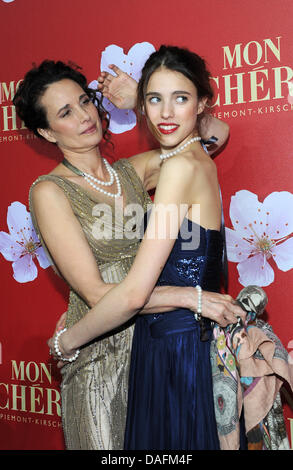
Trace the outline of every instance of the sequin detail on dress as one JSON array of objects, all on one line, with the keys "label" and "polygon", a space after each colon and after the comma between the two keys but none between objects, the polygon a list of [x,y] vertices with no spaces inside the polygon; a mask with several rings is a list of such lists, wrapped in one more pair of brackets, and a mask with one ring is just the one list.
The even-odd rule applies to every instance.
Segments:
[{"label": "sequin detail on dress", "polygon": [[199,256],[195,258],[183,258],[176,261],[175,265],[179,276],[189,281],[193,285],[199,284],[200,274],[202,270],[203,266],[205,262],[205,256]]},{"label": "sequin detail on dress", "polygon": [[[61,396],[62,400],[62,419],[66,448],[72,450],[123,450],[124,433],[128,392],[128,381],[130,357],[133,333],[133,324],[122,327],[100,338],[83,348],[77,361],[62,368]],[[111,233],[118,229],[122,236],[110,239],[96,239],[93,228],[98,219],[94,214],[93,209],[101,200],[102,195],[89,191],[65,178],[54,175],[45,175],[38,178],[32,186],[30,193],[30,208],[32,219],[41,242],[49,257],[51,258],[40,233],[34,214],[32,203],[32,188],[42,181],[52,181],[63,190],[69,201],[75,216],[80,223],[99,268],[104,283],[119,283],[125,278],[134,260],[140,241],[139,239],[129,239],[125,234],[120,220],[116,221],[114,212],[108,228]],[[146,210],[151,201],[132,165],[124,158],[113,164],[119,175],[126,203],[140,204]],[[70,327],[85,315],[90,309],[76,291],[70,289],[66,326]]]}]

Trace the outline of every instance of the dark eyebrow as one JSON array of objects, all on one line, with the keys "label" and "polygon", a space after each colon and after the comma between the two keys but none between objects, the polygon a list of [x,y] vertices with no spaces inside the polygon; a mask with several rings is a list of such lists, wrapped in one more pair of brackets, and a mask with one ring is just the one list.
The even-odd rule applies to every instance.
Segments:
[{"label": "dark eyebrow", "polygon": [[191,95],[191,93],[187,91],[181,90],[183,91],[178,90],[180,91],[176,91],[172,94],[184,94]]},{"label": "dark eyebrow", "polygon": [[[61,108],[58,110],[57,115],[58,115],[64,111],[70,108],[70,106],[71,105],[67,104],[65,105]],[[88,96],[87,93],[82,93],[84,94],[80,95],[79,100],[80,101],[86,96]]]},{"label": "dark eyebrow", "polygon": [[153,95],[157,96],[160,96],[160,93],[156,92],[148,92],[148,94],[147,92],[145,96]]},{"label": "dark eyebrow", "polygon": [[[183,91],[179,90],[177,92],[177,90],[172,93],[173,94],[182,94],[191,95],[191,93],[187,91],[181,90]],[[154,92],[151,91],[145,94],[147,95],[144,96],[150,96],[148,95],[156,96],[160,96],[161,94],[162,93]]]}]

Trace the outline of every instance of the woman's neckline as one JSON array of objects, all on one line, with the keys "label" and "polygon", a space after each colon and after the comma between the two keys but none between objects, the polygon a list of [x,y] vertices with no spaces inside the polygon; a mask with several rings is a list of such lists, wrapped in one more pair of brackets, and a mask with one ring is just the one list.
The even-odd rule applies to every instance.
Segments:
[{"label": "woman's neckline", "polygon": [[[95,196],[93,192],[91,192],[79,184],[69,179],[68,177],[55,174],[52,173],[45,176],[51,176],[55,177],[60,178],[67,181],[67,182],[72,184],[82,190],[89,195],[90,198],[96,200]],[[195,225],[199,227],[206,232],[216,232],[220,234],[221,234],[221,229],[218,230],[204,227],[201,225],[193,221],[186,216],[185,216],[183,220],[187,220],[187,222]],[[97,202],[101,202],[101,201],[97,199]],[[108,201],[110,202],[108,203],[112,202],[114,201]],[[144,213],[147,214],[147,212]]]},{"label": "woman's neckline", "polygon": [[[78,183],[74,181],[67,176],[63,176],[58,174],[50,173],[46,175],[43,176],[55,177],[67,182],[68,183],[73,185],[87,194],[89,198],[97,203],[108,203],[113,206],[113,202],[114,204],[115,206],[115,200],[113,201],[112,199],[108,198],[102,201],[101,200],[98,193],[96,195],[93,190],[92,192],[91,190],[84,187]],[[125,193],[123,190],[124,188],[122,187],[122,192],[121,196],[123,197],[125,196],[126,197]]]}]

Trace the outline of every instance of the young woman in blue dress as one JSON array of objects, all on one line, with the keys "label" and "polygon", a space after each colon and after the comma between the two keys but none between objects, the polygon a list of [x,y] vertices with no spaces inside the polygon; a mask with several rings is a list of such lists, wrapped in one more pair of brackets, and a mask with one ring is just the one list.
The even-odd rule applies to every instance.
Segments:
[{"label": "young woman in blue dress", "polygon": [[242,310],[228,297],[219,293],[222,264],[223,242],[221,231],[221,204],[216,166],[202,145],[197,126],[212,95],[209,81],[210,77],[203,60],[195,54],[185,49],[163,46],[149,57],[143,70],[138,92],[138,104],[144,112],[149,128],[160,144],[160,149],[152,158],[153,171],[149,171],[150,179],[157,179],[154,203],[139,250],[126,278],[119,284],[107,291],[97,304],[78,322],[70,328],[59,331],[49,342],[51,347],[62,360],[76,360],[81,346],[124,323],[141,311],[147,303],[156,285],[192,286],[197,288],[198,300],[195,312],[187,309],[178,309],[159,314],[138,315],[135,328],[130,377],[128,415],[125,440],[125,449],[219,449],[214,412],[209,351],[211,335],[211,320],[223,326],[236,322],[238,316],[243,316]]}]

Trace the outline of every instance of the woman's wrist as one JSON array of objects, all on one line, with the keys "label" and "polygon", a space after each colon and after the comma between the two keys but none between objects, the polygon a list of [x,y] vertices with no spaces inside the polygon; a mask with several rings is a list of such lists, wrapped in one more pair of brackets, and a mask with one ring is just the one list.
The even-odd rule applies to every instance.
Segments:
[{"label": "woman's wrist", "polygon": [[197,292],[194,287],[188,286],[184,287],[180,287],[179,289],[183,291],[180,297],[180,302],[179,307],[184,308],[194,311],[196,309],[197,303]]},{"label": "woman's wrist", "polygon": [[54,345],[55,353],[58,357],[61,360],[71,362],[77,359],[77,358],[79,354],[79,349],[73,349],[69,346],[68,339],[70,339],[70,335],[68,332],[67,327],[63,329],[58,331],[54,339]]},{"label": "woman's wrist", "polygon": [[194,315],[196,320],[199,321],[201,320],[202,316],[202,289],[200,285],[196,285],[195,288],[197,292],[198,297],[196,313],[195,311]]},{"label": "woman's wrist", "polygon": [[[199,302],[201,305],[202,299],[203,290],[201,294],[200,293],[197,287],[187,287],[187,288],[183,288],[187,290],[188,289],[188,294],[186,297],[187,304],[183,307],[186,308],[187,308],[193,311],[193,312],[197,312],[199,306]],[[201,295],[201,300],[200,298]]]}]

